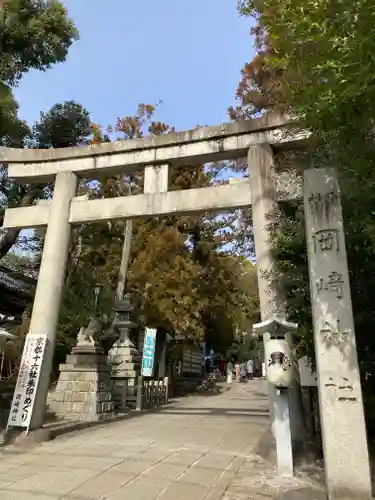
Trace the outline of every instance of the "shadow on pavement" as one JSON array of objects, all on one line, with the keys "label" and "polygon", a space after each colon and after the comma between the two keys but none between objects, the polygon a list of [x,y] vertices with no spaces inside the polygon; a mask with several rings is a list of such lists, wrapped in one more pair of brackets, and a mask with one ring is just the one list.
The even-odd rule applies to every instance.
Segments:
[{"label": "shadow on pavement", "polygon": [[[101,421],[91,422],[55,420],[52,414],[49,414],[49,418],[43,428],[36,431],[31,431],[27,437],[25,433],[9,432],[6,441],[2,443],[1,447],[12,443],[20,448],[27,448],[35,444],[42,442],[49,441],[61,436],[104,426],[110,423],[115,423],[152,414],[163,414],[167,418],[182,415],[223,416],[227,418],[231,417],[233,418],[246,417],[254,419],[264,419],[269,418],[269,414],[267,410],[254,408],[254,409],[231,408],[203,407],[187,407],[179,404],[190,398],[200,396],[216,396],[225,393],[232,388],[224,383],[213,384],[203,390],[188,394],[178,398],[169,400],[167,404],[157,408],[139,411],[131,410],[121,413],[114,413],[111,418]],[[267,399],[262,392],[258,392],[251,395],[254,400]],[[237,398],[229,398],[232,400]]]},{"label": "shadow on pavement", "polygon": [[176,407],[172,408],[168,408],[164,407],[158,412],[164,414],[168,416],[179,415],[195,415],[210,416],[208,415],[231,417],[248,417],[265,418],[269,418],[269,414],[267,410],[260,409],[222,408],[211,408],[207,407],[187,408],[186,407],[180,408]]}]

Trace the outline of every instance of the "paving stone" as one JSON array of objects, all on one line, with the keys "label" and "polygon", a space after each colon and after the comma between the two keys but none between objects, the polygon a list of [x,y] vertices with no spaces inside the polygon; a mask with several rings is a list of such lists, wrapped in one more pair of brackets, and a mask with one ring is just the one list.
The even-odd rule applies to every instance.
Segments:
[{"label": "paving stone", "polygon": [[[113,457],[125,458],[129,458],[131,457],[135,459],[139,456],[143,455],[143,451],[145,451],[146,447],[136,446],[123,446],[119,448],[113,453]],[[141,458],[143,458],[146,460],[145,456]],[[131,441],[131,438],[128,440]]]},{"label": "paving stone", "polygon": [[14,482],[19,481],[25,478],[27,478],[41,471],[41,467],[37,465],[27,465],[20,465],[7,471],[0,474],[0,480],[8,482]]},{"label": "paving stone", "polygon": [[102,473],[91,479],[69,493],[71,494],[66,497],[67,499],[76,497],[85,500],[100,500],[107,497],[110,494],[115,492],[127,483],[132,480],[134,476],[109,470]]},{"label": "paving stone", "polygon": [[235,473],[232,471],[224,471],[220,476],[216,482],[209,491],[204,500],[217,500],[221,499],[224,493],[230,485],[233,479]]},{"label": "paving stone", "polygon": [[151,460],[155,460],[155,462],[157,462],[163,460],[174,453],[170,450],[161,449],[157,446],[152,446],[154,447],[148,448],[140,454],[143,457],[148,461]]},{"label": "paving stone", "polygon": [[109,445],[105,444],[101,445],[92,445],[83,444],[82,446],[78,446],[69,451],[69,455],[75,456],[82,457],[82,461],[86,457],[113,457],[114,459],[118,458],[121,459],[122,457],[115,456],[116,452],[120,451],[121,447],[118,445]]},{"label": "paving stone", "polygon": [[0,491],[9,487],[12,486],[13,482],[9,482],[1,480],[0,481]]},{"label": "paving stone", "polygon": [[220,476],[222,472],[221,470],[212,469],[195,466],[196,467],[191,467],[188,471],[179,478],[180,482],[193,484],[210,487],[217,481]]},{"label": "paving stone", "polygon": [[147,471],[155,465],[155,462],[151,461],[151,462],[136,460],[125,460],[111,469],[115,472],[121,472],[133,474],[137,475]]},{"label": "paving stone", "polygon": [[159,496],[160,500],[201,500],[205,499],[208,491],[208,487],[206,487],[194,484],[188,484],[179,482],[175,482],[165,491]]},{"label": "paving stone", "polygon": [[42,493],[61,496],[70,492],[91,478],[97,475],[97,471],[90,471],[82,469],[59,469],[50,467],[42,469],[37,473],[29,477],[15,483],[8,489],[21,492],[33,492],[42,494]]},{"label": "paving stone", "polygon": [[204,453],[198,451],[184,450],[180,450],[167,457],[163,460],[164,463],[179,464],[189,466],[200,460]]},{"label": "paving stone", "polygon": [[142,478],[150,479],[155,478],[160,478],[174,480],[178,478],[182,474],[186,471],[186,466],[182,465],[162,463],[158,463],[142,474]]},{"label": "paving stone", "polygon": [[42,495],[40,493],[26,492],[22,492],[22,493],[14,491],[7,490],[5,491],[0,489],[0,496],[1,500],[57,500],[61,498],[60,496]]},{"label": "paving stone", "polygon": [[235,455],[231,454],[228,454],[211,452],[202,457],[194,466],[201,467],[211,468],[220,470],[224,470],[230,467],[230,464],[233,462]]},{"label": "paving stone", "polygon": [[[159,497],[161,493],[165,490],[165,487],[152,484],[130,483],[121,488],[116,492],[109,495],[105,500],[154,500]],[[179,497],[175,497],[174,500],[180,500]]]},{"label": "paving stone", "polygon": [[155,487],[160,488],[160,492],[167,488],[172,484],[173,480],[165,475],[163,476],[153,475],[149,475],[146,473],[142,473],[144,474],[139,475],[128,484],[134,486],[135,488],[138,484],[146,489],[149,487],[152,491]]},{"label": "paving stone", "polygon": [[35,454],[32,456],[27,458],[28,462],[34,466],[48,466],[63,467],[69,464],[69,467],[92,470],[100,472],[110,468],[124,461],[122,458],[98,457],[90,457],[82,455],[67,455],[47,453],[43,454]]}]

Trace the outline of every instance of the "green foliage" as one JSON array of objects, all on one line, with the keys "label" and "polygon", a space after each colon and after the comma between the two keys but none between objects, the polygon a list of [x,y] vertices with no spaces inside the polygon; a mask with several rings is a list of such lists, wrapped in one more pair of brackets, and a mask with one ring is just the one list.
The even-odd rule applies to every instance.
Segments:
[{"label": "green foliage", "polygon": [[256,353],[262,345],[262,341],[255,338],[250,335],[246,335],[242,342],[233,342],[227,352],[225,357],[228,362],[237,362],[242,363],[247,361],[253,357],[257,355]]},{"label": "green foliage", "polygon": [[22,147],[25,138],[29,132],[28,126],[17,117],[18,105],[14,99],[10,87],[0,80],[0,146],[17,147]]},{"label": "green foliage", "polygon": [[[326,0],[318,2],[310,0],[239,0],[241,14],[254,16],[257,23],[253,31],[256,37],[257,55],[244,69],[238,92],[240,107],[230,110],[233,118],[276,107],[289,111],[296,119],[298,126],[312,131],[311,148],[300,163],[302,167],[328,165],[339,169],[348,260],[358,353],[363,376],[365,371],[373,372],[375,345],[372,334],[375,324],[371,292],[375,285],[375,167],[374,129],[375,103],[374,77],[375,73],[375,11],[371,2],[365,0],[357,2]],[[290,316],[302,325],[305,346],[312,354],[312,330],[306,253],[304,239],[304,217],[300,206],[293,207],[283,206],[275,225],[274,246],[280,273],[285,281]],[[363,377],[365,402],[368,418],[373,418],[372,387],[368,377]]]},{"label": "green foliage", "polygon": [[[41,113],[40,121],[35,124],[32,129],[28,129],[28,134],[25,141],[27,144],[35,148],[66,147],[79,145],[87,142],[88,138],[91,133],[89,115],[86,109],[73,101],[68,101],[61,104],[56,104],[47,113]],[[32,204],[38,199],[49,197],[51,194],[51,186],[37,185],[20,185],[13,183],[8,180],[6,166],[0,166],[0,223],[6,207],[26,206]],[[20,231],[15,229],[4,230],[0,237],[0,258],[7,254],[7,253],[17,241],[22,244],[18,239]]]},{"label": "green foliage", "polygon": [[34,125],[32,131],[32,140],[34,148],[62,148],[82,145],[87,143],[92,134],[90,118],[88,112],[82,105],[72,101],[67,101],[63,103],[56,104],[46,113],[41,113],[39,122]]},{"label": "green foliage", "polygon": [[[71,102],[53,107],[49,113],[41,115],[41,121],[31,130],[26,123],[18,119],[18,105],[14,99],[12,89],[29,70],[45,71],[56,63],[65,61],[70,46],[78,37],[78,33],[73,23],[68,17],[65,7],[58,1],[34,0],[2,0],[0,7],[0,30],[1,46],[0,69],[0,146],[17,147],[66,147],[80,144],[88,134],[87,126],[89,122],[87,113],[81,106]],[[1,224],[6,206],[27,206],[37,199],[48,195],[49,191],[40,186],[17,186],[7,180],[7,165],[0,165],[0,222]],[[16,228],[0,232],[0,258],[4,256],[18,240],[19,232]]]},{"label": "green foliage", "polygon": [[280,71],[281,98],[292,112],[301,120],[301,124],[314,132],[318,140],[322,141],[330,147],[332,153],[340,153],[334,150],[339,147],[355,155],[350,163],[356,162],[356,167],[368,161],[369,146],[372,151],[373,135],[373,118],[375,114],[375,92],[374,87],[375,61],[373,56],[375,47],[375,12],[370,2],[366,0],[358,2],[342,1],[326,1],[318,2],[311,0],[296,1],[268,0],[241,0],[239,4],[241,12],[246,15],[256,15],[258,24],[256,31],[258,49],[266,54],[268,67],[277,67]]},{"label": "green foliage", "polygon": [[68,17],[66,9],[60,1],[34,0],[5,0],[0,12],[1,51],[0,66],[0,79],[7,84],[13,85],[17,83],[23,75],[32,69],[44,71],[56,63],[65,61],[70,46],[78,37],[78,33],[73,23]]},{"label": "green foliage", "polygon": [[65,61],[70,46],[78,37],[78,33],[73,23],[68,17],[65,7],[58,1],[53,2],[42,0],[4,0],[0,7],[0,26],[1,46],[0,69],[0,144],[5,146],[22,147],[25,139],[30,132],[26,124],[17,118],[18,106],[13,97],[12,89],[29,70],[46,70],[56,63]]}]

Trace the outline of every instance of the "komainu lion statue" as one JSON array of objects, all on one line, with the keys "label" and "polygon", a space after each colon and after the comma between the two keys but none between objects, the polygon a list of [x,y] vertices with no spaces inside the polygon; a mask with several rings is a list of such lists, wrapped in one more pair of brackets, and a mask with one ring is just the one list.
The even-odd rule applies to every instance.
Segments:
[{"label": "komainu lion statue", "polygon": [[76,345],[79,346],[85,345],[86,346],[91,345],[89,346],[94,346],[98,343],[100,335],[102,330],[102,326],[98,318],[91,317],[89,323],[87,327],[81,327],[78,333],[77,337],[77,341]]}]

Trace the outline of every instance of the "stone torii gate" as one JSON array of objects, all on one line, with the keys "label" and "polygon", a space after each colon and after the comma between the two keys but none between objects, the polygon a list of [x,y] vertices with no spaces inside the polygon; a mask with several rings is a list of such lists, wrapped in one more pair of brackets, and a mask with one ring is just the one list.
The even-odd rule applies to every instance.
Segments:
[{"label": "stone torii gate", "polygon": [[[268,216],[274,212],[279,199],[294,199],[302,195],[299,183],[291,182],[294,173],[277,174],[272,151],[281,148],[292,148],[306,139],[306,134],[297,135],[287,132],[285,119],[274,115],[266,115],[257,119],[159,136],[82,147],[44,150],[17,150],[0,147],[0,161],[9,166],[8,177],[19,183],[55,182],[53,197],[50,203],[6,210],[3,227],[8,228],[24,228],[47,227],[41,264],[29,331],[29,335],[38,335],[47,337],[47,345],[36,390],[29,429],[42,428],[56,338],[56,332],[70,242],[71,225],[82,223],[170,214],[230,210],[252,206],[262,322],[283,314],[282,298],[268,279],[274,268],[269,239]],[[318,376],[327,484],[330,499],[349,498],[349,489],[359,499],[369,499],[371,489],[365,428],[354,333],[338,185],[335,175],[329,171],[310,170],[305,177],[305,201],[310,271],[318,368]],[[169,192],[169,166],[194,165],[213,161],[241,159],[247,155],[250,178],[242,183]],[[124,174],[144,169],[144,193],[128,197],[94,200],[84,200],[76,196],[79,177],[95,179],[99,174]],[[342,323],[350,349],[345,352],[351,363],[340,366],[340,356],[319,339],[322,332],[336,336],[334,342],[341,344],[339,319],[333,326],[323,315],[328,311],[331,315],[339,310],[328,297],[325,303],[314,287],[320,268],[341,274],[346,296],[339,298]],[[334,261],[320,260],[316,249],[332,249],[332,237],[336,237],[337,249]],[[271,408],[280,415],[275,391],[270,390]],[[324,222],[319,213],[333,213],[327,223],[334,226],[324,230]],[[290,426],[288,417],[283,424],[286,431]],[[339,381],[335,377],[335,369],[340,370]],[[345,436],[341,436],[341,429],[347,429]],[[322,199],[325,207],[321,210]]]}]

